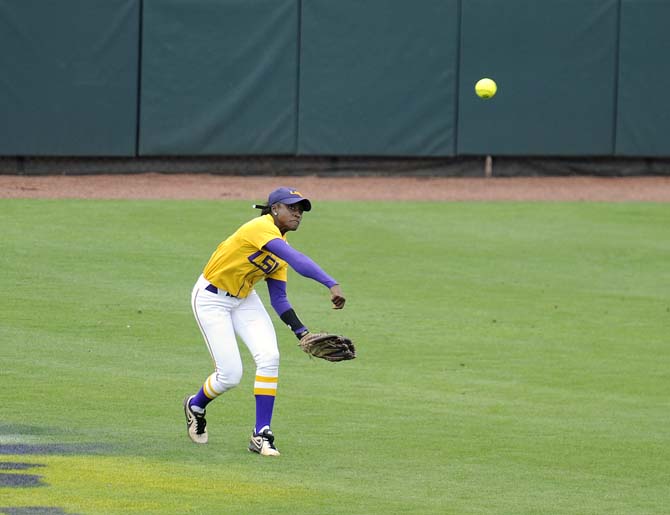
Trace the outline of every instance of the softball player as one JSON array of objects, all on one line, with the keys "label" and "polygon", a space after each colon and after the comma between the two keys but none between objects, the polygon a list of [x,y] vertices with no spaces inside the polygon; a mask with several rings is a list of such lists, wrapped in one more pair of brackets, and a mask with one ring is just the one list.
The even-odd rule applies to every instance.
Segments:
[{"label": "softball player", "polygon": [[192,290],[192,309],[215,365],[215,371],[206,379],[198,392],[185,398],[184,405],[188,434],[193,442],[204,445],[208,440],[204,408],[214,399],[239,384],[242,376],[242,363],[236,339],[236,333],[251,352],[256,365],[254,391],[256,406],[256,419],[248,450],[264,456],[276,456],[280,454],[274,444],[274,434],[270,428],[278,382],[279,353],[275,331],[270,318],[254,288],[255,284],[262,279],[266,281],[272,307],[299,339],[309,332],[307,327],[301,322],[288,300],[286,287],[288,264],[300,274],[322,284],[330,289],[331,301],[335,309],[343,309],[345,298],[337,281],[324,272],[313,260],[289,246],[286,240],[286,232],[298,230],[304,211],[311,211],[311,202],[294,189],[282,187],[270,193],[267,206],[254,206],[263,210],[260,216],[244,224],[233,234],[218,245]]}]

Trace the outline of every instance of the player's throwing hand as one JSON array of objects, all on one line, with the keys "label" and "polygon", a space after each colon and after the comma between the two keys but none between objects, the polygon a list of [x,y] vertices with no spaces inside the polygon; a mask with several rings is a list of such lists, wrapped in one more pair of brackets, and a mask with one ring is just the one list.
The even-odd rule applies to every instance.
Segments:
[{"label": "player's throwing hand", "polygon": [[333,309],[343,309],[346,300],[342,293],[339,283],[330,287],[331,297],[331,301],[333,305]]}]

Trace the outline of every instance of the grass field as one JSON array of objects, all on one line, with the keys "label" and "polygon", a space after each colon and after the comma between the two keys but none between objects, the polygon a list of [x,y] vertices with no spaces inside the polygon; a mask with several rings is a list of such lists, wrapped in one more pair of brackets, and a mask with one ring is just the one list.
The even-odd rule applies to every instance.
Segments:
[{"label": "grass field", "polygon": [[[326,288],[290,272],[289,295],[296,310],[309,327],[347,333],[358,343],[359,359],[336,365],[306,358],[274,313],[283,357],[273,428],[282,457],[268,460],[245,451],[253,420],[252,363],[245,349],[245,376],[240,387],[213,403],[208,410],[209,445],[196,447],[186,437],[181,402],[211,370],[210,359],[190,311],[190,289],[215,245],[237,226],[256,214],[246,202],[5,200],[0,202],[2,292],[1,298],[0,513],[32,513],[19,507],[51,507],[53,513],[82,514],[584,514],[662,514],[670,504],[670,205],[587,203],[322,203],[306,216],[300,231],[289,240],[341,281],[349,302],[344,312],[330,310]],[[16,463],[29,464],[20,470],[4,470]]]}]

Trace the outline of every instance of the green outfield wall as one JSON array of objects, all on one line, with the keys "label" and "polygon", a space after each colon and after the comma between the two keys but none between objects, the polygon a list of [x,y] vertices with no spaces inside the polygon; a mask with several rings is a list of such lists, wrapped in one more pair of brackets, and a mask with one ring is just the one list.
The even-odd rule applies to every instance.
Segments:
[{"label": "green outfield wall", "polygon": [[[490,155],[503,156],[547,156],[670,157],[670,102],[664,96],[670,85],[670,29],[670,0],[365,0],[0,0],[0,156],[321,156],[444,157]],[[494,99],[480,100],[474,93],[474,82],[484,76],[495,78],[500,89]]]},{"label": "green outfield wall", "polygon": [[302,2],[301,34],[299,133],[297,152],[302,155],[409,155],[440,156],[455,154],[458,62],[458,0],[420,0],[413,2],[390,2],[386,0],[338,0],[311,0]]},{"label": "green outfield wall", "polygon": [[143,155],[220,154],[292,154],[295,148],[297,127],[298,85],[298,3],[294,0],[145,0],[143,19],[141,95],[139,153]]},{"label": "green outfield wall", "polygon": [[136,151],[139,68],[138,63],[138,46],[140,30],[140,3],[136,0],[0,0],[0,155],[133,155]]}]

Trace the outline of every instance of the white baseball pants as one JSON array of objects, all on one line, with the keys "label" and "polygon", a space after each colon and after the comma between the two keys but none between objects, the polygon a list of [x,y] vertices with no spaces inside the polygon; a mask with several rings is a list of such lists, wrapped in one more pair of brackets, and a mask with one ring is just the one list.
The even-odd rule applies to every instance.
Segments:
[{"label": "white baseball pants", "polygon": [[279,355],[276,334],[272,321],[255,290],[247,297],[243,299],[233,297],[220,290],[216,294],[206,289],[210,284],[201,274],[192,291],[192,307],[194,315],[215,365],[215,372],[209,377],[204,386],[206,395],[212,399],[239,384],[243,373],[243,366],[236,338],[236,334],[240,337],[253,356],[256,366],[256,375],[266,377],[278,377]]}]

